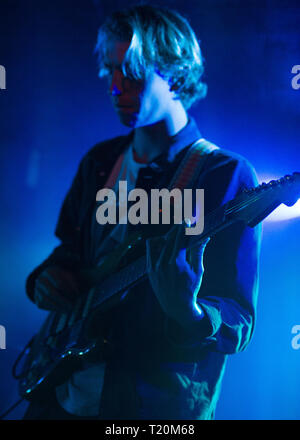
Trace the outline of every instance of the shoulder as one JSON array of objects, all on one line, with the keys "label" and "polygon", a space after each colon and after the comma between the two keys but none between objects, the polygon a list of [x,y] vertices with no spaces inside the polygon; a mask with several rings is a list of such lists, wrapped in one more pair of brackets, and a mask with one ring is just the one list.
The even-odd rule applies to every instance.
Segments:
[{"label": "shoulder", "polygon": [[92,159],[98,161],[102,161],[114,154],[118,154],[122,152],[126,147],[130,141],[131,137],[130,135],[122,135],[124,136],[119,136],[102,141],[97,143],[88,150],[83,159],[87,158],[88,159]]},{"label": "shoulder", "polygon": [[252,164],[243,156],[230,150],[219,148],[208,154],[207,160],[198,180],[198,188],[203,188],[205,191],[206,205],[209,211],[217,206],[226,202],[236,197],[239,193],[245,189],[257,186],[258,182],[256,172]]},{"label": "shoulder", "polygon": [[209,163],[211,167],[229,166],[235,168],[239,167],[244,168],[250,170],[255,170],[253,166],[247,158],[242,155],[231,150],[223,148],[219,146],[209,155]]},{"label": "shoulder", "polygon": [[124,135],[108,139],[97,143],[90,148],[84,155],[80,161],[79,166],[79,172],[85,174],[89,174],[93,170],[99,168],[105,169],[110,166],[116,161],[118,157],[126,148],[130,142],[131,138],[131,135]]},{"label": "shoulder", "polygon": [[244,186],[252,186],[257,184],[257,177],[255,169],[252,163],[246,158],[242,155],[230,150],[219,147],[209,154],[205,169],[205,173],[208,175],[211,174],[215,176],[221,178],[221,177],[226,178],[238,180],[241,185],[244,181]]}]

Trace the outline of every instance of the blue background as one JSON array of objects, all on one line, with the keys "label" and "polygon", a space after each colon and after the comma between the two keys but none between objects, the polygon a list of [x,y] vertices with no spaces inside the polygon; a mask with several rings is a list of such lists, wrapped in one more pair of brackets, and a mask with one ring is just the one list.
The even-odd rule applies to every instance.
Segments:
[{"label": "blue background", "polygon": [[[127,132],[120,124],[110,104],[105,82],[98,80],[96,58],[93,53],[98,26],[113,9],[133,3],[129,1],[55,0],[2,0],[0,6],[0,64],[6,67],[8,90],[0,90],[0,205],[1,271],[0,324],[6,327],[6,350],[0,350],[0,414],[18,398],[17,385],[11,374],[12,365],[17,355],[47,315],[30,303],[25,294],[25,280],[30,271],[46,257],[57,243],[54,230],[61,203],[76,171],[79,161],[86,151],[98,141]],[[267,176],[278,177],[300,169],[299,127],[300,115],[300,92],[291,88],[292,66],[300,63],[300,40],[299,36],[300,8],[296,2],[204,0],[200,1],[156,1],[156,4],[173,7],[188,17],[200,40],[206,63],[205,79],[208,85],[208,97],[190,110],[204,136],[220,146],[244,155],[255,167],[260,180]],[[299,419],[300,351],[292,348],[292,327],[300,323],[300,300],[299,243],[300,221],[299,217],[279,222],[263,221],[260,287],[257,322],[253,339],[246,351],[229,358],[216,415],[216,419]],[[8,418],[19,419],[26,407],[24,402]]]}]

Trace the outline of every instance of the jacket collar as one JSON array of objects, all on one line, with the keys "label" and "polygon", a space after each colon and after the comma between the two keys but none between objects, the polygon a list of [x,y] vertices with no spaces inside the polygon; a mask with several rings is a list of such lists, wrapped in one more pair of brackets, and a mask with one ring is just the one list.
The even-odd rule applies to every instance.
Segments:
[{"label": "jacket collar", "polygon": [[[166,151],[162,153],[151,161],[151,162],[147,165],[154,169],[164,168],[174,161],[175,157],[183,150],[191,145],[197,140],[201,138],[201,134],[195,121],[193,118],[189,117],[187,125],[175,135],[170,138],[170,148]],[[126,144],[127,148],[133,138],[134,132],[135,131],[131,131],[127,137]]]}]

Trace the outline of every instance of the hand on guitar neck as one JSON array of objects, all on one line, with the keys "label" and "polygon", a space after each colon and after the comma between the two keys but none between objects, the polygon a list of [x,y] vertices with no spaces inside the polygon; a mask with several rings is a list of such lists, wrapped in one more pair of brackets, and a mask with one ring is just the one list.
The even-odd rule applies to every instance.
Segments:
[{"label": "hand on guitar neck", "polygon": [[34,302],[40,308],[46,310],[60,312],[69,312],[80,293],[79,283],[75,274],[58,266],[50,266],[41,273],[35,281]]},{"label": "hand on guitar neck", "polygon": [[184,224],[171,229],[165,236],[151,238],[147,240],[147,263],[149,280],[155,294],[162,308],[165,312],[167,316],[171,317],[184,327],[190,325],[193,321],[197,321],[205,317],[203,312],[197,304],[197,296],[201,283],[204,272],[203,261],[203,256],[205,248],[210,238],[207,238],[201,245],[191,248],[187,252],[185,238],[185,230],[186,226]]}]

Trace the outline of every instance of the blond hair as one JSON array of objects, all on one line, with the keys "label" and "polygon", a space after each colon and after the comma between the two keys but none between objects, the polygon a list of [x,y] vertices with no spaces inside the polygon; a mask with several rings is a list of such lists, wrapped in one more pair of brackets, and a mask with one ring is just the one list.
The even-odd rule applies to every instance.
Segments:
[{"label": "blond hair", "polygon": [[167,79],[186,109],[190,108],[193,103],[205,97],[207,87],[201,80],[204,70],[202,53],[195,34],[187,20],[177,12],[169,9],[145,4],[135,6],[115,12],[106,20],[99,30],[96,47],[99,63],[99,76],[103,77],[108,74],[106,53],[108,49],[109,42],[118,39],[124,41],[131,41],[125,57],[122,66],[123,74],[138,81],[144,79],[151,68],[156,70],[163,78]]}]

